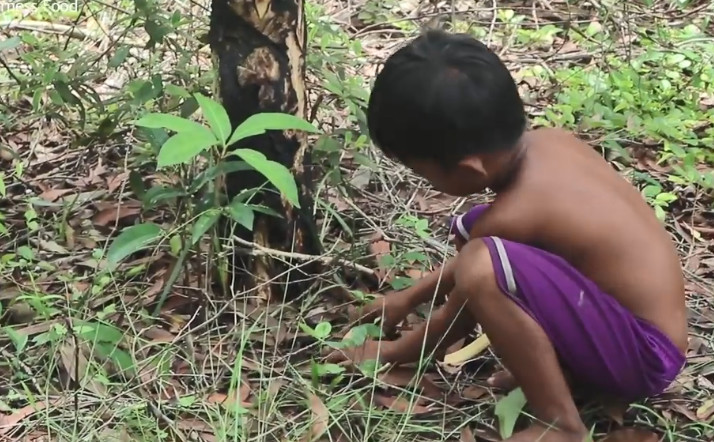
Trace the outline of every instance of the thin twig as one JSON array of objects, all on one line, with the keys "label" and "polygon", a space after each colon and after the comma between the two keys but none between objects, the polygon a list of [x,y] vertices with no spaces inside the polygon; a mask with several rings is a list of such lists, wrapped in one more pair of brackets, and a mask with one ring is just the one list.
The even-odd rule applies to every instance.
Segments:
[{"label": "thin twig", "polygon": [[295,259],[303,261],[318,261],[327,265],[337,263],[344,266],[353,268],[361,272],[371,275],[375,275],[375,271],[357,263],[343,259],[335,257],[312,255],[293,252],[287,252],[265,247],[242,239],[234,235],[233,240],[242,245],[251,249],[251,254],[256,255],[265,256],[267,255]]}]

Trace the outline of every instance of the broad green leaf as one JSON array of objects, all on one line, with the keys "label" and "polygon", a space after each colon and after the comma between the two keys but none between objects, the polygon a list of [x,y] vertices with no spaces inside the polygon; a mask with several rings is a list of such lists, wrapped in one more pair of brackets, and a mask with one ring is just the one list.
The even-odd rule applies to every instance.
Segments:
[{"label": "broad green leaf", "polygon": [[495,414],[498,418],[499,424],[499,431],[502,438],[507,438],[511,436],[517,420],[522,410],[526,404],[526,399],[521,389],[522,388],[517,388],[498,401],[495,408]]},{"label": "broad green leaf", "polygon": [[249,149],[236,149],[233,153],[237,155],[252,167],[267,178],[269,182],[275,186],[288,200],[293,206],[299,208],[298,193],[296,182],[291,172],[284,166],[277,162],[269,160],[261,153],[255,150]]},{"label": "broad green leaf", "polygon": [[74,330],[77,335],[90,342],[100,342],[116,344],[122,340],[124,336],[123,332],[117,328],[110,325],[98,322],[82,322],[75,326]]},{"label": "broad green leaf", "polygon": [[133,371],[134,367],[134,362],[132,356],[127,352],[116,347],[117,346],[112,344],[98,343],[95,347],[98,352],[103,356],[109,358],[125,373]]},{"label": "broad green leaf", "polygon": [[317,324],[314,330],[315,334],[315,338],[319,339],[323,339],[327,337],[330,333],[332,329],[331,323],[325,321],[318,324]]},{"label": "broad green leaf", "polygon": [[265,112],[267,113],[262,113],[256,114],[246,119],[243,123],[239,125],[227,143],[229,145],[248,137],[262,134],[269,130],[300,130],[313,133],[320,132],[312,124],[301,118],[290,114]]},{"label": "broad green leaf", "polygon": [[167,94],[172,95],[183,98],[189,97],[190,93],[184,88],[173,84],[166,84],[165,86],[165,90]]},{"label": "broad green leaf", "polygon": [[204,116],[210,125],[213,132],[220,142],[226,142],[231,133],[232,128],[229,117],[223,106],[216,101],[199,94],[194,94],[195,97],[202,110]]},{"label": "broad green leaf", "polygon": [[201,215],[197,220],[193,227],[192,232],[191,245],[195,244],[218,220],[220,216],[220,212],[216,210],[211,210]]},{"label": "broad green leaf", "polygon": [[163,128],[171,130],[178,133],[187,132],[203,132],[212,133],[208,128],[194,121],[171,114],[153,113],[149,113],[138,120],[134,122],[135,125],[153,129]]},{"label": "broad green leaf", "polygon": [[13,38],[6,39],[2,41],[0,41],[0,52],[7,50],[12,49],[20,45],[21,41],[20,37],[11,37]]},{"label": "broad green leaf", "polygon": [[33,250],[27,246],[19,246],[17,250],[18,255],[25,259],[29,261],[33,261],[35,257],[34,254]]},{"label": "broad green leaf", "polygon": [[172,165],[189,163],[195,157],[205,150],[219,143],[211,131],[205,128],[201,128],[205,130],[195,131],[180,132],[170,137],[162,147],[157,158],[157,167],[161,168]]},{"label": "broad green leaf", "polygon": [[233,219],[239,224],[247,229],[252,231],[253,227],[254,219],[254,213],[252,209],[248,206],[242,203],[238,202],[233,202],[228,207],[228,212]]},{"label": "broad green leaf", "polygon": [[157,224],[151,223],[135,225],[124,229],[120,235],[116,237],[107,252],[107,258],[110,266],[114,266],[130,255],[146,247],[155,241],[160,237],[162,230]]}]

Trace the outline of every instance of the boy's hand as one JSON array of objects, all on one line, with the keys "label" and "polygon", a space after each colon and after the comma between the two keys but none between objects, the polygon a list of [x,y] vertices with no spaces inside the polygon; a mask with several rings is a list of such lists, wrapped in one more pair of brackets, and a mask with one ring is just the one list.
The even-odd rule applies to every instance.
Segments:
[{"label": "boy's hand", "polygon": [[373,322],[377,317],[382,319],[381,326],[384,333],[389,334],[396,326],[400,322],[409,314],[410,310],[409,299],[405,296],[403,292],[394,292],[380,297],[363,307],[358,307],[351,312],[351,322],[363,323],[368,322]]}]

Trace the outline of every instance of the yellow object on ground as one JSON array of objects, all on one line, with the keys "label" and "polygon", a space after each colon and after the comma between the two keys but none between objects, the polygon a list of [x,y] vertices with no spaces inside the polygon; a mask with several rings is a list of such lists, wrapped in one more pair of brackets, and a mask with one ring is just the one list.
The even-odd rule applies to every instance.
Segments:
[{"label": "yellow object on ground", "polygon": [[490,344],[489,338],[484,334],[482,334],[473,342],[459,350],[445,356],[444,363],[451,365],[458,365],[463,363],[483,352]]}]

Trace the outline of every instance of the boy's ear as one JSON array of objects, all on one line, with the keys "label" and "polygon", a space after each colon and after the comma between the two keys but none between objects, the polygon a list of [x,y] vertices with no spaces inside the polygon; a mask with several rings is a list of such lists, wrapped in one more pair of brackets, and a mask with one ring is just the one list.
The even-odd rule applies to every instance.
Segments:
[{"label": "boy's ear", "polygon": [[476,172],[480,175],[485,176],[488,174],[484,166],[482,159],[475,155],[471,155],[460,160],[458,166]]}]

